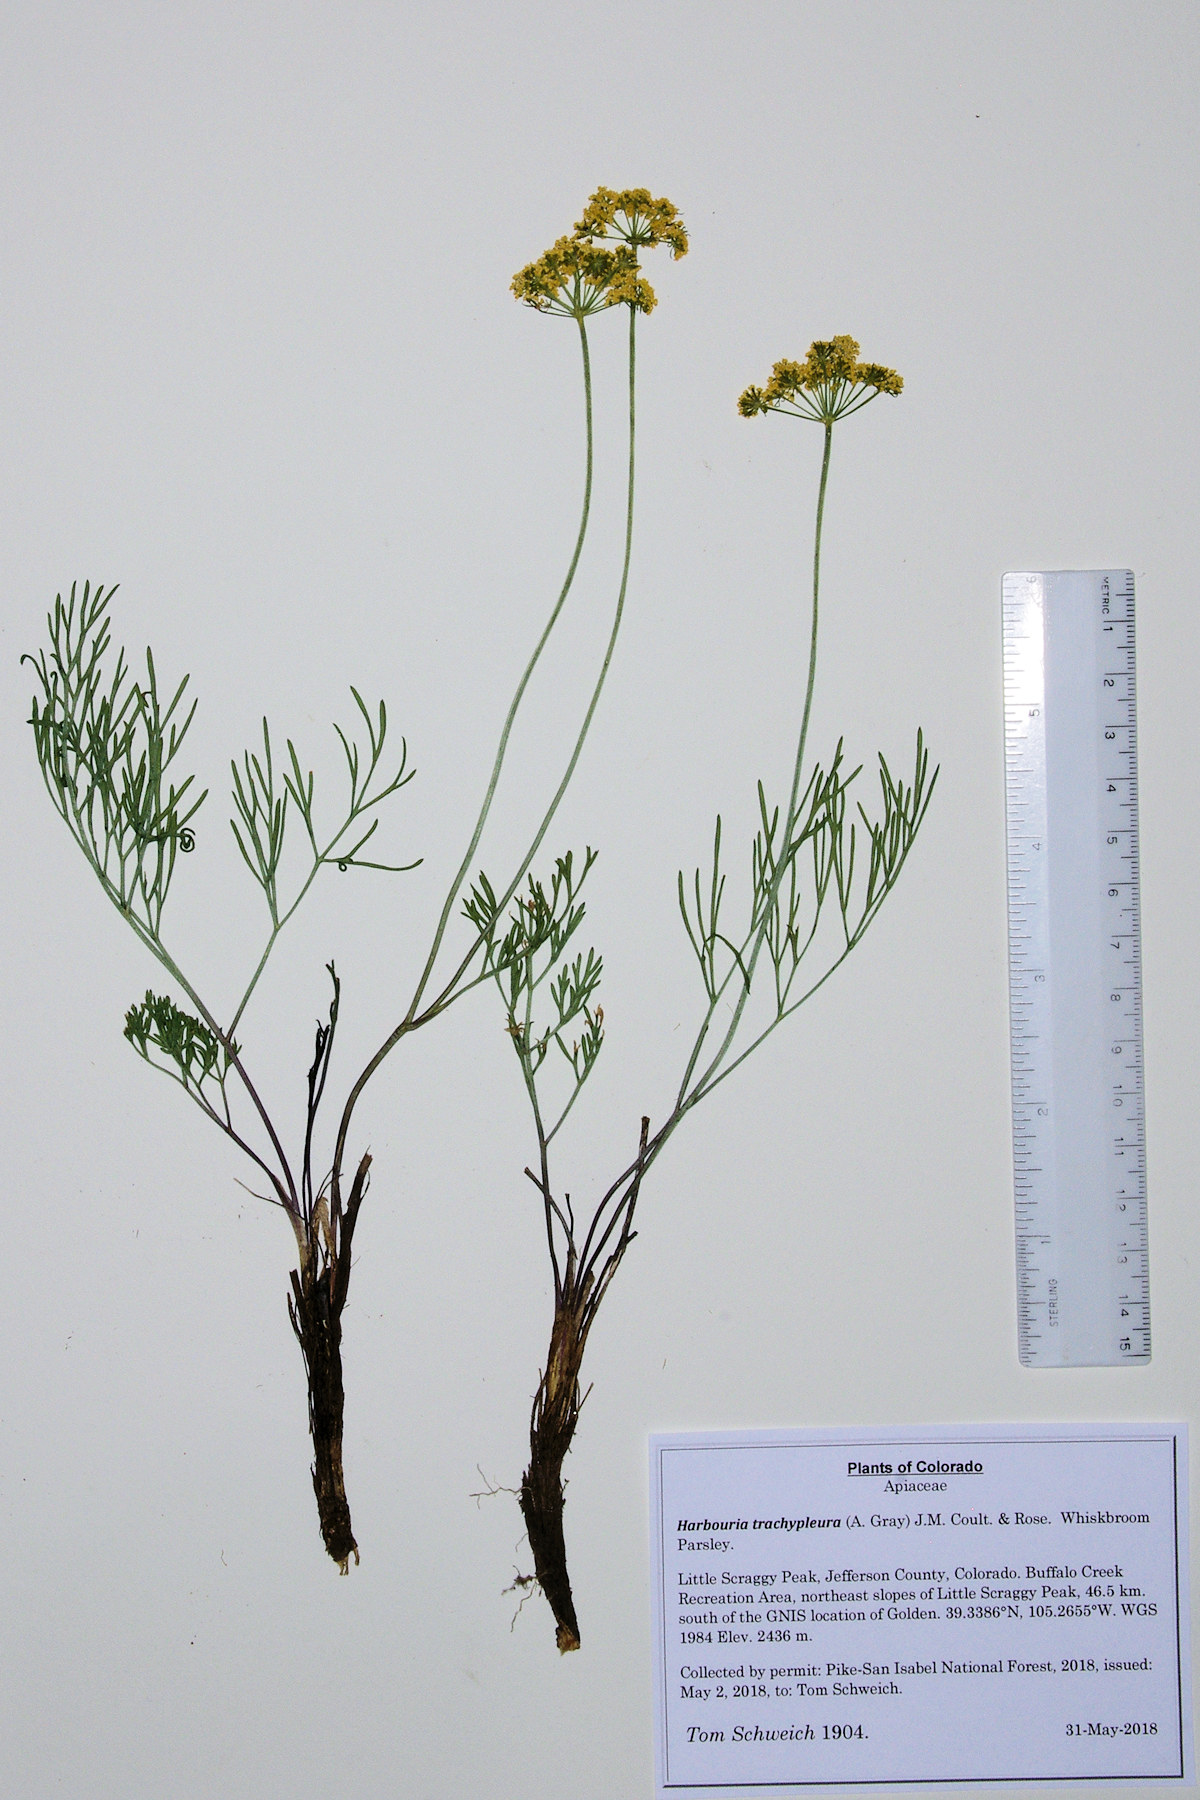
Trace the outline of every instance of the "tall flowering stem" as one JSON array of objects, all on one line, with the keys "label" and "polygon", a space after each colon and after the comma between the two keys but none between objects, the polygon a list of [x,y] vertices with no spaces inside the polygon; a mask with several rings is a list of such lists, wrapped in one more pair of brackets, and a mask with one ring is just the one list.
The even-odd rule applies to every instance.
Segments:
[{"label": "tall flowering stem", "polygon": [[[820,558],[834,425],[885,393],[897,397],[903,390],[903,378],[890,368],[858,360],[859,343],[847,335],[813,342],[803,363],[780,359],[763,389],[751,386],[740,395],[737,408],[744,418],[771,411],[821,424],[824,438],[813,541],[813,568],[807,675],[787,812],[779,842],[791,845],[799,820],[802,782],[816,676],[820,610]],[[680,1116],[715,1086],[727,1055],[739,1033],[754,975],[792,858],[780,859],[764,892],[760,919],[743,966],[744,973],[733,1014],[718,1050],[699,1081],[689,1086],[696,1063],[690,1063],[679,1092]],[[926,804],[933,782],[924,787],[920,737],[917,762]],[[717,1007],[711,1006],[697,1044],[698,1049]]]},{"label": "tall flowering stem", "polygon": [[[586,911],[579,893],[595,855],[560,858],[548,882],[533,879],[501,928],[475,893],[469,910],[473,918],[491,922],[486,961],[506,1007],[506,1028],[530,1099],[538,1145],[537,1167],[525,1170],[541,1196],[554,1275],[555,1312],[547,1361],[535,1399],[531,1428],[531,1460],[519,1491],[539,1585],[552,1608],[560,1651],[579,1647],[579,1629],[566,1561],[561,1471],[578,1423],[583,1353],[596,1313],[635,1234],[633,1223],[645,1176],[684,1117],[825,983],[860,941],[896,881],[927,809],[935,781],[920,732],[911,782],[896,781],[880,756],[881,814],[848,816],[847,793],[860,771],[845,772],[840,742],[828,763],[805,774],[819,638],[821,547],[834,425],[882,393],[898,395],[904,385],[894,370],[860,362],[853,338],[814,343],[803,363],[778,362],[766,387],[746,389],[738,404],[744,416],[776,411],[821,423],[824,437],[814,530],[807,672],[787,803],[781,814],[758,788],[759,829],[751,847],[748,922],[734,935],[726,925],[721,820],[717,820],[709,879],[677,880],[681,914],[707,999],[673,1104],[656,1128],[643,1116],[635,1156],[582,1217],[551,1181],[550,1146],[595,1065],[604,1037],[604,1013],[596,999],[603,967],[595,951],[569,953]],[[542,1098],[556,1071],[563,1088],[553,1107]],[[766,989],[766,1003],[752,1019],[749,1003]],[[639,222],[652,216],[643,194]],[[771,975],[755,983],[765,957]],[[815,956],[820,973],[801,972]],[[713,1044],[717,1018],[726,1021]]]},{"label": "tall flowering stem", "polygon": [[[571,235],[560,237],[542,256],[516,273],[510,286],[515,297],[539,313],[576,320],[580,335],[584,370],[587,440],[587,470],[581,523],[567,577],[549,621],[520,680],[501,735],[489,785],[465,855],[447,891],[429,954],[405,1015],[376,1052],[350,1091],[339,1128],[334,1161],[341,1167],[354,1109],[370,1078],[403,1037],[430,1021],[463,993],[488,977],[478,963],[486,942],[483,924],[477,920],[475,935],[442,985],[428,997],[451,914],[461,895],[489,814],[515,714],[573,584],[588,526],[593,466],[593,408],[587,325],[591,318],[623,304],[629,311],[629,454],[622,572],[608,640],[580,726],[558,784],[528,846],[504,888],[490,897],[497,915],[511,902],[542,844],[582,755],[611,665],[623,619],[631,559],[635,489],[636,383],[635,324],[637,314],[653,311],[658,299],[640,273],[636,251],[647,239],[639,233],[636,243],[622,236],[620,206],[613,219],[588,218],[593,208],[622,198],[600,188]],[[676,259],[687,252],[687,235],[670,201],[651,203],[668,210],[674,219],[672,246]],[[614,251],[592,239],[609,234],[622,240]],[[648,189],[629,192],[649,199]]]}]

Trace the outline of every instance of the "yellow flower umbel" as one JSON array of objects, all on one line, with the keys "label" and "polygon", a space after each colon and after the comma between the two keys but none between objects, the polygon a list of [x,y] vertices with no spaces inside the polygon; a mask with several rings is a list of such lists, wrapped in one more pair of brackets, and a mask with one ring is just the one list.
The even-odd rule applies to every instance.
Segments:
[{"label": "yellow flower umbel", "polygon": [[844,334],[829,341],[814,341],[803,363],[786,360],[776,362],[766,387],[748,387],[739,398],[738,409],[747,418],[761,412],[776,411],[822,423],[828,426],[865,406],[880,393],[899,395],[904,381],[895,371],[878,364],[858,362],[859,343]]},{"label": "yellow flower umbel", "polygon": [[770,411],[819,422],[824,426],[824,447],[817,500],[813,553],[812,602],[807,684],[790,804],[795,807],[811,714],[817,654],[822,529],[834,423],[859,410],[882,393],[897,395],[903,390],[903,380],[892,368],[858,361],[859,343],[845,334],[813,342],[804,361],[778,360],[765,387],[749,386],[738,399],[738,410],[746,418]]},{"label": "yellow flower umbel", "polygon": [[688,235],[675,206],[665,198],[654,199],[646,188],[616,191],[601,187],[590,198],[582,218],[575,227],[575,236],[587,239],[615,237],[636,248],[651,247],[664,243],[669,246],[675,259],[681,258],[688,251]]},{"label": "yellow flower umbel", "polygon": [[656,300],[647,283],[639,280],[635,254],[624,246],[613,251],[573,237],[562,237],[536,261],[523,269],[512,279],[511,288],[516,297],[538,310],[580,320],[625,301],[648,313]]},{"label": "yellow flower umbel", "polygon": [[[633,312],[649,313],[656,304],[655,292],[639,271],[638,250],[666,243],[677,260],[688,251],[687,233],[671,201],[653,198],[647,188],[617,191],[601,187],[592,195],[571,237],[561,237],[540,259],[521,270],[510,284],[516,297],[538,310],[582,320],[615,305],[627,304]],[[615,250],[599,245],[595,240],[612,237],[621,241]]]}]

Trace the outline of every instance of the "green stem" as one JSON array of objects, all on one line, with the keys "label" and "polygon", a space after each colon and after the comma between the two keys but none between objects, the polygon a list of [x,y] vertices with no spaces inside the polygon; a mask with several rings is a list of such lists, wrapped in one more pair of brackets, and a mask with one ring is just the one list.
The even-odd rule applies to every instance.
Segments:
[{"label": "green stem", "polygon": [[264,949],[252,976],[239,1002],[228,1027],[228,1035],[232,1037],[263,973],[280,933],[310,888],[324,859],[319,857],[292,907],[282,918],[276,918]]},{"label": "green stem", "polygon": [[[636,467],[636,309],[630,305],[628,360],[628,424],[629,440],[625,537],[621,580],[612,624],[603,659],[578,736],[562,777],[533,839],[498,904],[499,912],[508,904],[540,848],[578,764],[609,672],[623,618],[631,563]],[[424,1016],[432,1016],[453,998],[457,984],[474,958],[482,938],[473,944],[450,980]]]},{"label": "green stem", "polygon": [[317,853],[311,870],[290,907],[276,919],[258,964],[230,1022],[227,1035],[232,1037],[263,973],[278,938],[304,899],[324,864],[331,859],[331,854],[337,843],[348,831],[356,815],[352,815],[331,840],[325,851]]},{"label": "green stem", "polygon": [[[794,825],[815,684],[819,615],[820,559],[824,508],[832,444],[832,422],[826,422],[825,427],[823,456],[815,523],[811,629],[806,692],[788,813],[789,826]],[[790,842],[790,829],[785,835],[784,843]]]},{"label": "green stem", "polygon": [[200,1016],[224,1048],[275,1150],[286,1187],[251,1150],[251,1155],[271,1178],[286,1210],[298,1217],[300,1212],[299,1199],[290,1166],[281,1142],[264,1104],[233,1046],[231,1035],[224,1030],[162,942],[147,925],[122,904],[107,877],[94,864],[105,891],[133,931],[194,1004]]},{"label": "green stem", "polygon": [[[729,1024],[711,1061],[689,1091],[698,1057],[715,1008],[715,1000],[709,1006],[679,1090],[674,1113],[680,1117],[703,1093],[708,1092],[737,1034],[749,996],[752,978],[768,931],[773,909],[788,866],[787,853],[795,823],[815,685],[819,622],[820,559],[823,517],[832,443],[832,422],[827,420],[815,523],[810,637],[805,697],[782,841],[784,850],[763,904],[762,916],[745,963],[742,987]],[[674,1130],[675,1116],[665,1131]]]},{"label": "green stem", "polygon": [[492,805],[506,753],[511,730],[529,682],[564,606],[575,577],[588,525],[593,475],[593,407],[590,356],[584,319],[578,319],[583,364],[586,422],[586,466],[584,495],[579,530],[567,574],[553,609],[518,684],[504,722],[486,792],[468,847],[446,895],[428,955],[404,1022],[408,1024],[415,1016],[435,965],[454,905],[469,872]]},{"label": "green stem", "polygon": [[[630,305],[628,397],[629,442],[625,538],[621,580],[611,629],[600,670],[574,747],[556,791],[532,841],[498,905],[500,910],[507,905],[537,854],[574,773],[586,741],[610,668],[622,622],[630,570],[634,512],[636,424],[636,344],[635,331],[636,309]],[[473,959],[481,940],[477,940],[429,1012],[440,1009]]]},{"label": "green stem", "polygon": [[[406,751],[397,778],[380,793],[368,799],[369,790],[381,757],[384,738],[377,740],[371,732],[372,756],[361,791],[357,783],[356,764],[351,764],[351,791],[349,812],[322,850],[312,829],[311,806],[301,812],[314,856],[311,869],[291,903],[282,914],[278,912],[273,879],[269,888],[264,888],[272,916],[272,928],[258,963],[238,1004],[228,1029],[228,1035],[232,1037],[264,971],[278,938],[307,895],[323,866],[335,860],[337,847],[361,818],[407,782],[411,776],[401,778],[407,758]],[[340,728],[335,725],[349,756],[350,752]],[[364,862],[359,866],[381,868],[385,865]],[[388,872],[402,872],[390,866]]]},{"label": "green stem", "polygon": [[[352,1115],[359,1097],[379,1066],[404,1035],[434,1017],[465,989],[458,986],[484,940],[478,935],[450,978],[423,1013],[418,1009],[430,980],[455,901],[469,872],[492,802],[516,710],[551,631],[563,607],[575,575],[587,529],[593,473],[593,413],[590,359],[584,321],[578,320],[584,368],[587,444],[585,491],[580,528],[567,577],[555,607],[519,685],[507,717],[483,805],[467,851],[448,891],[426,962],[407,1013],[365,1067],[349,1093],[339,1127],[333,1166],[340,1169]],[[508,904],[536,855],[578,763],[610,666],[623,614],[631,555],[634,480],[635,380],[634,310],[630,308],[629,373],[630,448],[624,562],[615,616],[599,675],[567,767],[534,837],[497,906],[498,913]]]},{"label": "green stem", "polygon": [[[629,332],[629,443],[625,540],[622,573],[616,609],[604,658],[575,747],[563,776],[539,829],[505,895],[498,903],[498,913],[508,903],[537,852],[572,776],[585,742],[610,666],[622,620],[631,561],[636,465],[636,309],[631,306]],[[531,1078],[527,1078],[540,1141],[544,1150],[565,1118],[579,1092],[579,1086],[551,1132],[544,1136],[540,1112]],[[441,1009],[475,954],[474,946],[426,1017]]]}]

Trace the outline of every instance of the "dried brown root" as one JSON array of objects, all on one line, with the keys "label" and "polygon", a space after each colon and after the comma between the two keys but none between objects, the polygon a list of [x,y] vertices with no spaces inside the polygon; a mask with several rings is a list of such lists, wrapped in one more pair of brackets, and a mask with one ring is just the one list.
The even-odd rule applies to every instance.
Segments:
[{"label": "dried brown root", "polygon": [[312,1478],[325,1548],[345,1576],[351,1557],[360,1562],[345,1490],[342,1455],[344,1390],[341,1355],[341,1319],[349,1284],[351,1242],[356,1216],[367,1186],[368,1154],[358,1167],[344,1215],[335,1181],[331,1206],[321,1203],[309,1231],[309,1241],[299,1269],[292,1272],[288,1311],[304,1356],[308,1380],[309,1422],[314,1451]]},{"label": "dried brown root", "polygon": [[564,1299],[556,1312],[547,1366],[535,1397],[531,1420],[531,1458],[520,1489],[520,1503],[534,1560],[536,1579],[555,1617],[557,1647],[564,1653],[580,1648],[580,1636],[568,1572],[563,1527],[564,1498],[562,1467],[576,1429],[580,1404],[579,1375],[586,1333],[577,1309]]}]

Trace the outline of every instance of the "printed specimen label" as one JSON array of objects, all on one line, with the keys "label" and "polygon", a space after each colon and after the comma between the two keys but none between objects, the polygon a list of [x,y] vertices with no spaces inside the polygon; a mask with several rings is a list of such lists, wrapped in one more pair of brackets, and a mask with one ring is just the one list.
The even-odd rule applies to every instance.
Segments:
[{"label": "printed specimen label", "polygon": [[661,1436],[651,1440],[658,1781],[660,1795],[764,1793],[841,1783],[1093,1780],[1188,1781],[1191,1777],[1191,1709],[1186,1606],[1186,1427],[1106,1424]]}]

